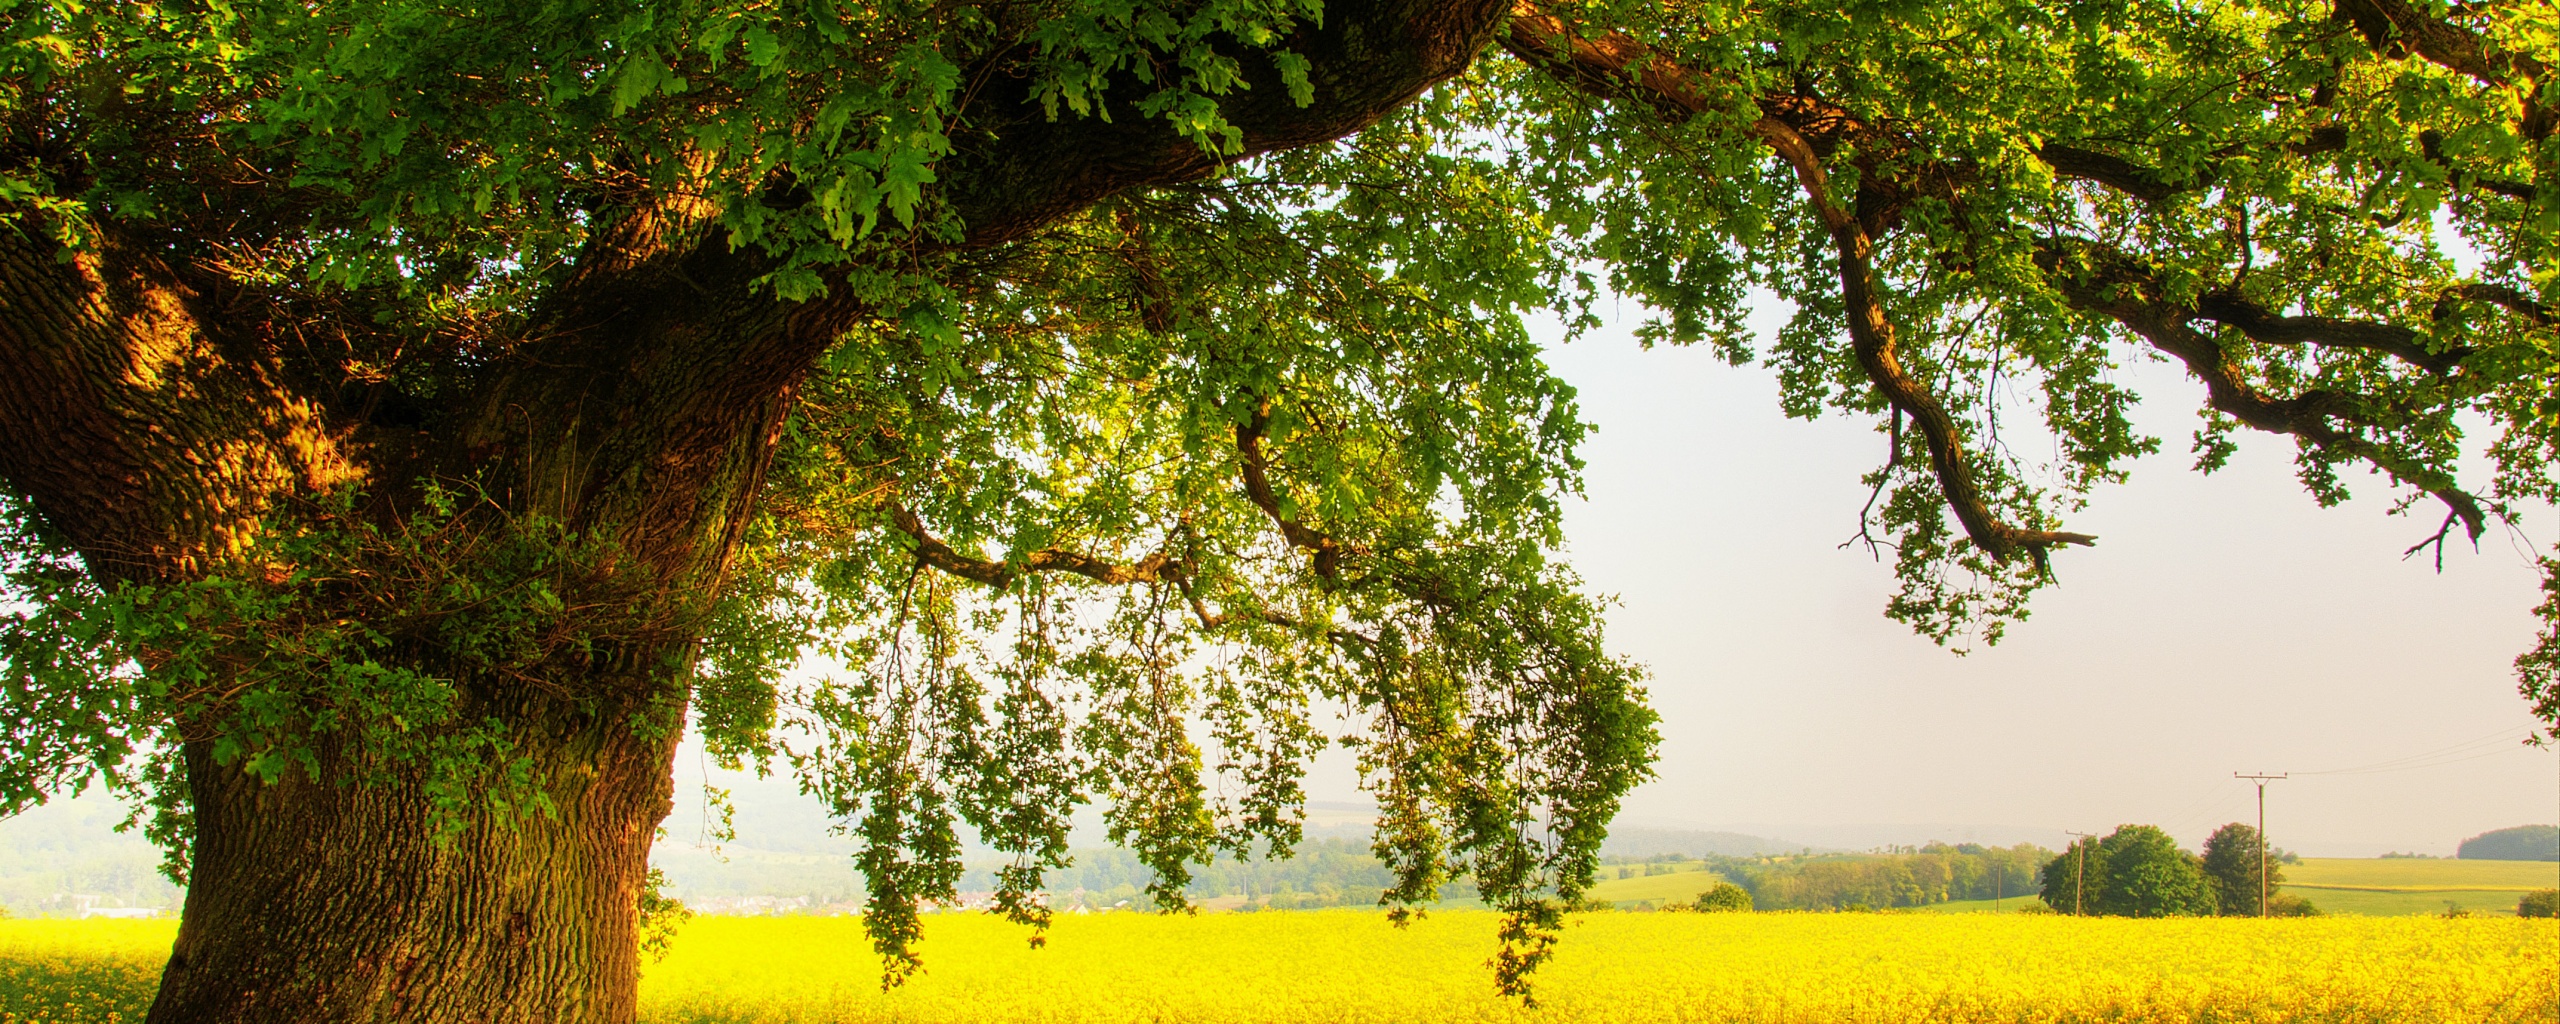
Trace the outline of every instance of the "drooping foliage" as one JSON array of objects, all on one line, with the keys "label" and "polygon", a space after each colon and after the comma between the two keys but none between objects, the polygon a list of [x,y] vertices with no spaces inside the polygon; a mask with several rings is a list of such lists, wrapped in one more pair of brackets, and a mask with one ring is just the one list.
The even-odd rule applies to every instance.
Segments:
[{"label": "drooping foliage", "polygon": [[[863,843],[873,934],[896,973],[911,969],[918,907],[950,896],[967,836],[1012,853],[999,901],[1023,921],[1085,803],[1157,872],[1159,904],[1179,908],[1186,864],[1295,842],[1304,765],[1329,744],[1356,748],[1403,908],[1460,872],[1513,915],[1499,974],[1516,986],[1585,884],[1616,800],[1645,775],[1654,734],[1635,668],[1606,652],[1597,607],[1555,557],[1584,417],[1528,336],[1539,316],[1586,330],[1603,295],[1637,302],[1648,343],[1705,345],[1778,373],[1787,414],[1863,416],[1888,442],[1865,521],[1904,581],[1887,612],[1942,642],[1995,641],[2074,544],[2065,517],[2158,441],[2133,429],[2117,366],[2165,358],[2206,383],[2212,424],[2192,445],[2209,472],[2243,427],[2292,437],[2313,499],[2338,502],[2360,467],[2444,524],[2420,550],[2508,527],[2556,493],[2553,14],[2536,4],[2030,2],[1364,4],[1231,0],[1115,4],[48,2],[0,1],[0,273],[86,282],[110,315],[44,318],[25,290],[0,292],[16,340],[57,328],[123,332],[116,412],[165,463],[50,462],[29,368],[11,363],[6,564],[22,608],[6,624],[0,799],[17,808],[93,778],[148,796],[175,851],[188,837],[182,748],[270,777],[416,778],[454,823],[547,812],[532,709],[566,707],[662,732],[689,721],[720,758],[792,770]],[[2558,603],[2521,676],[2541,715],[2560,718]],[[1764,346],[1741,326],[1757,293],[1793,304],[1794,320]],[[132,493],[82,504],[81,465]]]}]

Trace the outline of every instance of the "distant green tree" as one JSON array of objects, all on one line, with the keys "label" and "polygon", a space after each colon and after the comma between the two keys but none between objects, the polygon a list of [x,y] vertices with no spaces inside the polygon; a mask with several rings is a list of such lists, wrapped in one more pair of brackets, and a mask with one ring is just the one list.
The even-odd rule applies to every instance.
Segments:
[{"label": "distant green tree", "polygon": [[[2260,912],[2262,837],[2255,827],[2235,821],[2220,828],[2205,843],[2201,866],[2212,885],[2220,914],[2232,916],[2256,916]],[[2265,889],[2270,892],[2282,881],[2281,867],[2270,854],[2266,864]]]},{"label": "distant green tree", "polygon": [[2487,832],[2462,842],[2458,848],[2458,857],[2462,859],[2560,861],[2560,826],[2546,825],[2525,825]]},{"label": "distant green tree", "polygon": [[2044,904],[2057,912],[2067,914],[2093,913],[2105,875],[2105,848],[2084,837],[2047,862],[2039,874],[2042,884],[2040,896]]},{"label": "distant green tree", "polygon": [[1691,908],[1701,912],[1750,912],[1755,908],[1751,894],[1740,886],[1727,882],[1720,881],[1697,897]]},{"label": "distant green tree", "polygon": [[2216,908],[2213,884],[2207,878],[2197,858],[2178,847],[2174,839],[2154,825],[2123,825],[2099,843],[2096,852],[2105,854],[2103,872],[2094,874],[2092,880],[2104,882],[2092,888],[2089,910],[2111,916],[2146,917],[2212,915]]},{"label": "distant green tree", "polygon": [[2517,916],[2529,918],[2545,918],[2560,917],[2560,889],[2544,889],[2528,893],[2521,898],[2517,907]]}]

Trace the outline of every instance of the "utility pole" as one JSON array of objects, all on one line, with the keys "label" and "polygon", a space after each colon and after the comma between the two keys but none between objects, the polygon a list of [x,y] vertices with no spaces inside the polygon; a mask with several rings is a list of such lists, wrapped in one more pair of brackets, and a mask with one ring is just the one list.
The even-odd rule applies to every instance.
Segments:
[{"label": "utility pole", "polygon": [[2085,916],[2085,886],[2086,856],[2090,840],[2094,840],[2097,836],[2092,833],[2082,833],[2065,830],[2067,834],[2083,838],[2083,842],[2076,844],[2078,848],[2078,865],[2075,871],[2075,916]]},{"label": "utility pole", "polygon": [[2234,772],[2234,777],[2253,781],[2257,787],[2258,810],[2258,837],[2260,868],[2260,915],[2262,919],[2269,916],[2268,896],[2268,845],[2265,821],[2265,787],[2268,782],[2289,778],[2289,773],[2259,774],[2247,774]]}]

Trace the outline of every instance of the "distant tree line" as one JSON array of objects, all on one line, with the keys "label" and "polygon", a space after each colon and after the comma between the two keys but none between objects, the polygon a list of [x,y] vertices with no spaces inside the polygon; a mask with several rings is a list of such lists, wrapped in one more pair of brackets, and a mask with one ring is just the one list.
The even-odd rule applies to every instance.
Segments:
[{"label": "distant tree line", "polygon": [[2560,860],[2560,825],[2526,825],[2487,832],[2464,841],[2458,847],[2457,858],[2464,859],[2552,861]]},{"label": "distant tree line", "polygon": [[2164,830],[2152,825],[2123,825],[2107,836],[2081,839],[2047,861],[2040,872],[2042,900],[2048,908],[2063,914],[2136,917],[2260,915],[2260,891],[2267,893],[2267,913],[2277,916],[2305,916],[2319,913],[2307,900],[2275,892],[2282,881],[2282,864],[2298,858],[2264,846],[2260,832],[2247,824],[2230,823],[2209,837],[2201,856],[2184,851]]},{"label": "distant tree line", "polygon": [[1953,901],[2021,898],[2035,894],[2038,869],[2052,851],[2028,843],[2002,848],[1971,844],[1934,844],[1898,848],[1892,853],[1707,858],[1710,867],[1745,891],[1759,910],[1847,910],[1921,907]]}]

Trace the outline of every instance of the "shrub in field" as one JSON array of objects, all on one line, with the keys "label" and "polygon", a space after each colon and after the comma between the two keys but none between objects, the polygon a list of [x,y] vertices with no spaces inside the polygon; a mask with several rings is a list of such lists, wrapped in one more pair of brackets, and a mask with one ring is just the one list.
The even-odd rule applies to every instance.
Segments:
[{"label": "shrub in field", "polygon": [[2268,899],[2268,916],[2283,917],[2315,917],[2322,916],[2323,912],[2309,900],[2302,897],[2285,894],[2275,894]]},{"label": "shrub in field", "polygon": [[1699,895],[1692,907],[1699,912],[1749,912],[1755,908],[1749,892],[1737,885],[1727,882],[1720,882]]},{"label": "shrub in field", "polygon": [[2560,917],[2560,889],[2544,889],[2527,894],[2520,899],[2517,909],[2517,916],[2531,918],[2547,918]]}]

